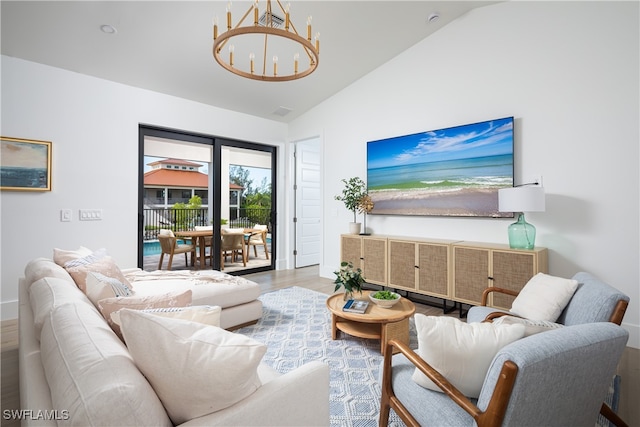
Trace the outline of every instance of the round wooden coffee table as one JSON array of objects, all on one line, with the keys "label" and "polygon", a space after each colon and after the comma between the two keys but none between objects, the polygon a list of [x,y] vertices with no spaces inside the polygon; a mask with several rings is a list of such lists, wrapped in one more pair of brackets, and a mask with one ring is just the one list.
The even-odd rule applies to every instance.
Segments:
[{"label": "round wooden coffee table", "polygon": [[337,339],[338,330],[353,336],[369,339],[380,339],[381,354],[384,355],[387,342],[394,339],[409,345],[409,318],[415,313],[415,305],[404,297],[391,308],[381,308],[369,300],[370,291],[363,291],[360,297],[357,293],[355,299],[365,300],[371,302],[364,314],[345,312],[342,309],[345,303],[343,293],[334,294],[327,299],[326,304],[332,315],[332,339]]}]

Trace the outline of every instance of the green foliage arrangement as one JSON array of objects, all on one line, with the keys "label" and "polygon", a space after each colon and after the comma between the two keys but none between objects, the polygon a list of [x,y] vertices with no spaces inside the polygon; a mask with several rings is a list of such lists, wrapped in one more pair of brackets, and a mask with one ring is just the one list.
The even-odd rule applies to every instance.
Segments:
[{"label": "green foliage arrangement", "polygon": [[384,300],[394,300],[398,298],[398,296],[390,291],[383,290],[381,291],[377,291],[377,292],[373,294],[373,298]]},{"label": "green foliage arrangement", "polygon": [[342,262],[340,269],[334,272],[337,276],[334,282],[336,284],[334,292],[340,289],[340,287],[344,287],[346,293],[350,293],[357,292],[362,293],[362,284],[366,281],[362,275],[362,270],[359,268],[354,269],[352,262]]},{"label": "green foliage arrangement", "polygon": [[358,207],[363,196],[367,195],[367,190],[365,182],[360,177],[353,177],[349,179],[343,179],[341,180],[345,185],[342,191],[341,195],[336,195],[334,200],[342,201],[347,209],[353,212],[354,218],[354,222],[356,222],[356,215]]}]

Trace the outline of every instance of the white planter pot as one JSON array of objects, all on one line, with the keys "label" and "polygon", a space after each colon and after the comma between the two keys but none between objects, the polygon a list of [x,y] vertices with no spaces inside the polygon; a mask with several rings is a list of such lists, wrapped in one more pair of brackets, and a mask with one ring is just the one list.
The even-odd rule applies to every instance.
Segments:
[{"label": "white planter pot", "polygon": [[361,228],[361,223],[357,223],[351,222],[349,224],[349,230],[350,234],[360,234]]}]

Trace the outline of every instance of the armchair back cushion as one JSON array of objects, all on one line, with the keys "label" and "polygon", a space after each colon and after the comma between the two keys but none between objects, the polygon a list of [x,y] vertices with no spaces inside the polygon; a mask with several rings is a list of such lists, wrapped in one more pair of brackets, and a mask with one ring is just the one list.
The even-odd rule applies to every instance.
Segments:
[{"label": "armchair back cushion", "polygon": [[483,389],[478,400],[478,406],[482,411],[486,408],[503,363],[508,360],[515,362],[519,370],[502,426],[579,425],[593,425],[596,421],[602,404],[627,342],[629,334],[623,327],[607,322],[600,323],[577,325],[558,329],[528,337],[503,348],[495,357],[486,377]]},{"label": "armchair back cushion", "polygon": [[559,317],[557,322],[567,325],[574,325],[578,324],[610,321],[612,315],[619,300],[629,301],[629,297],[591,274],[584,272],[579,272],[572,278],[578,281],[578,287],[569,303]]}]

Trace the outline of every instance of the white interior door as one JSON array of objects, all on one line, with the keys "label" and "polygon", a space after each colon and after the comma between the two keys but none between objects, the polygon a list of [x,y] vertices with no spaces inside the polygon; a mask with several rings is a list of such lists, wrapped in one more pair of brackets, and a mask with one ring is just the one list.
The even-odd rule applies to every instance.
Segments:
[{"label": "white interior door", "polygon": [[321,219],[320,166],[321,159],[320,152],[320,138],[315,138],[298,142],[295,145],[295,214],[294,218],[295,240],[295,267],[298,268],[313,265],[320,263],[321,238]]}]

